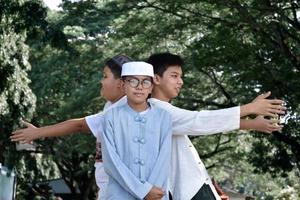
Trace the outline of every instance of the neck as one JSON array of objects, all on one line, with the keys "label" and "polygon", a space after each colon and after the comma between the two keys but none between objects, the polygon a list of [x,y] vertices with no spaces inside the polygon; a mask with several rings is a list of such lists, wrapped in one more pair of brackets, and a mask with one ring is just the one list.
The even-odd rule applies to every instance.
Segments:
[{"label": "neck", "polygon": [[151,95],[152,98],[155,98],[160,100],[163,101],[169,102],[171,99],[165,96],[163,92],[160,90],[153,88]]},{"label": "neck", "polygon": [[147,102],[146,101],[142,103],[137,103],[131,102],[128,98],[128,104],[131,108],[137,112],[141,112],[146,110],[149,106]]},{"label": "neck", "polygon": [[112,104],[118,101],[124,96],[126,95],[124,94],[122,94],[120,95],[113,100],[111,100],[111,102]]}]

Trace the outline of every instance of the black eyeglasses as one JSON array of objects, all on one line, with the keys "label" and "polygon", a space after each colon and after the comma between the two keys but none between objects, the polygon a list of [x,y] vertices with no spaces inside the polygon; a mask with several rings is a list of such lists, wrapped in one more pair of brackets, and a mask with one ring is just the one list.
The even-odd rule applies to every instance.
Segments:
[{"label": "black eyeglasses", "polygon": [[129,85],[134,88],[137,88],[139,85],[140,83],[144,89],[147,89],[151,87],[152,85],[152,80],[146,79],[140,80],[136,78],[130,78],[123,80],[129,82]]}]

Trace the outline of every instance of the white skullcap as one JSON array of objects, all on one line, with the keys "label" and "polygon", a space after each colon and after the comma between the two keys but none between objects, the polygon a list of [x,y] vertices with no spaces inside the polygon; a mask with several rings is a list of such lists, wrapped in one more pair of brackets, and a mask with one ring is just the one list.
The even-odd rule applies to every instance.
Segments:
[{"label": "white skullcap", "polygon": [[121,75],[122,77],[125,76],[140,75],[154,77],[153,66],[150,64],[145,62],[139,61],[135,61],[133,62],[128,62],[122,65],[122,71]]}]

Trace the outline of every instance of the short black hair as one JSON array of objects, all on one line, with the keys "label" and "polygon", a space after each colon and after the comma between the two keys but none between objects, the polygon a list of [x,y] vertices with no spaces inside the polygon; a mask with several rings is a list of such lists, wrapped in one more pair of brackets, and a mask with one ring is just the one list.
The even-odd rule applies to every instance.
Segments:
[{"label": "short black hair", "polygon": [[105,64],[111,71],[115,79],[120,78],[121,78],[122,65],[125,63],[133,61],[134,60],[126,55],[117,55],[112,58],[107,60],[105,63]]},{"label": "short black hair", "polygon": [[173,66],[178,66],[182,67],[183,63],[184,64],[183,60],[180,56],[167,52],[162,53],[153,54],[148,58],[147,62],[152,65],[154,70],[154,74],[156,74],[162,77],[164,72],[166,71],[168,67]]}]

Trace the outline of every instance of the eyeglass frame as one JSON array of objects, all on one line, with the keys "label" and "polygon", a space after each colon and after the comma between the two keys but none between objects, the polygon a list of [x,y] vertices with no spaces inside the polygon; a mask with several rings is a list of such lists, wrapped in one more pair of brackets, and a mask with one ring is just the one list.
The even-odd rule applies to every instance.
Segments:
[{"label": "eyeglass frame", "polygon": [[[127,81],[129,83],[130,87],[134,88],[138,88],[139,86],[140,85],[141,85],[143,89],[147,89],[151,88],[152,85],[153,85],[153,81],[152,77],[151,79],[144,78],[146,79],[141,80],[136,77],[132,76],[134,77],[131,76],[129,77],[125,76],[127,77],[122,77],[122,79],[124,82]],[[151,84],[151,85],[148,86],[150,87],[144,87],[144,83],[145,81],[149,81]],[[137,81],[135,85],[132,85],[133,82],[130,82],[133,80],[137,80],[138,82]]]}]

